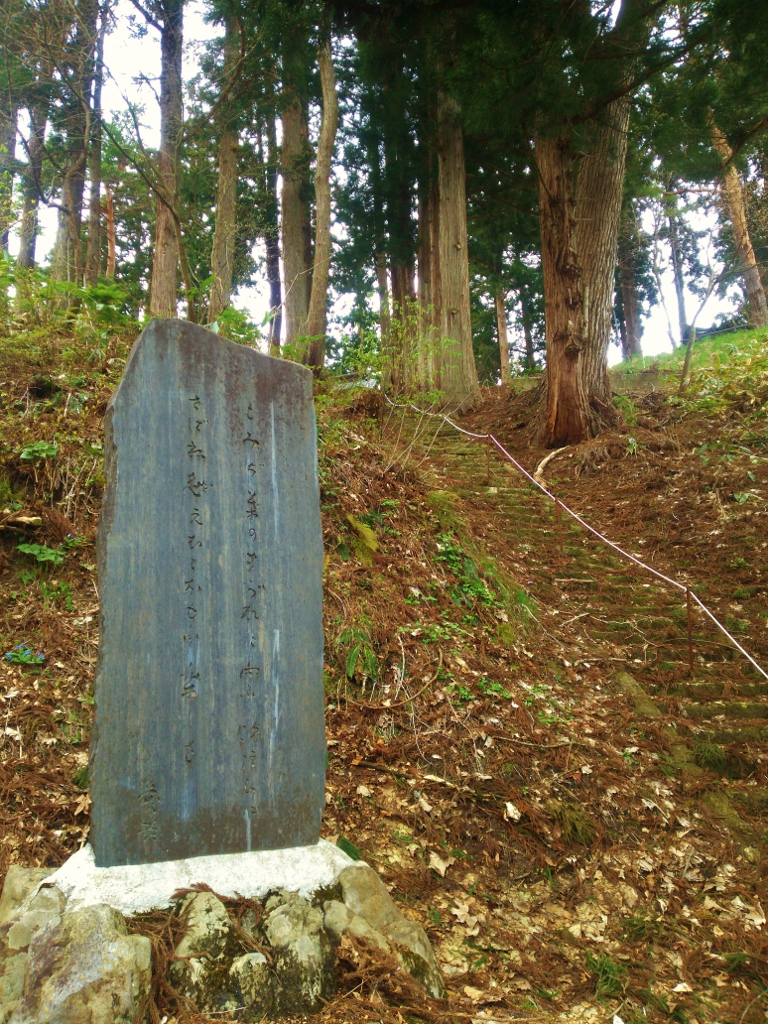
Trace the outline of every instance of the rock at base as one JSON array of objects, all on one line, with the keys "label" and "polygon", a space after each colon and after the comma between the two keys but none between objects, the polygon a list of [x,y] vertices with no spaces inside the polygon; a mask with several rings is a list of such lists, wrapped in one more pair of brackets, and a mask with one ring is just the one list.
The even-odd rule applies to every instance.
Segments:
[{"label": "rock at base", "polygon": [[[444,998],[445,990],[441,973],[428,938],[422,926],[404,917],[397,908],[378,874],[367,865],[360,864],[345,868],[338,876],[344,896],[344,904],[351,913],[349,929],[352,934],[356,934],[353,925],[356,919],[362,919],[372,929],[383,937],[393,948],[403,967],[423,985],[428,994],[434,998]],[[365,941],[363,934],[357,935]]]},{"label": "rock at base", "polygon": [[277,977],[275,1009],[278,1014],[289,1015],[318,1012],[336,991],[335,958],[331,943],[323,927],[323,913],[296,894],[283,892],[267,901],[268,916],[264,926],[265,937],[274,953],[274,969]]},{"label": "rock at base", "polygon": [[225,906],[212,892],[201,892],[188,895],[180,908],[180,916],[186,917],[187,925],[184,935],[175,951],[177,959],[171,966],[169,972],[170,981],[180,994],[193,1002],[200,1012],[213,1013],[230,1011],[242,1005],[237,988],[237,978],[231,977],[231,967],[233,960],[241,950],[234,932]]},{"label": "rock at base", "polygon": [[13,863],[8,869],[0,898],[0,930],[14,919],[17,911],[34,890],[44,879],[53,874],[55,869],[43,868],[26,868]]},{"label": "rock at base", "polygon": [[148,938],[129,934],[123,916],[108,906],[100,905],[64,914],[35,933],[30,943],[23,994],[9,1018],[8,1024],[133,1024],[151,983],[151,944]]},{"label": "rock at base", "polygon": [[[348,938],[399,961],[400,969],[414,976],[432,997],[444,996],[442,977],[424,928],[401,914],[378,875],[367,865],[344,858],[345,864],[333,872],[332,884],[314,884],[301,892],[279,888],[255,901],[235,920],[217,894],[199,885],[176,907],[186,926],[168,973],[169,984],[204,1013],[234,1013],[239,1020],[255,1020],[267,1016],[298,1016],[317,1012],[336,992],[336,948]],[[9,871],[0,902],[0,1024],[132,1024],[151,988],[151,942],[145,937],[129,934],[123,914],[108,904],[72,904],[75,891],[82,898],[83,888],[58,888],[56,877],[39,886],[47,873],[34,869]],[[184,869],[198,871],[207,858]],[[129,898],[119,886],[116,902]]]}]

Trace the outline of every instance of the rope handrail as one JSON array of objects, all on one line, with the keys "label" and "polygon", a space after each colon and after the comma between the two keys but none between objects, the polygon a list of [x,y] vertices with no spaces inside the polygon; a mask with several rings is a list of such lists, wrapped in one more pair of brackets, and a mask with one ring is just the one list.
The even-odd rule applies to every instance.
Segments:
[{"label": "rope handrail", "polygon": [[660,572],[622,548],[591,525],[551,492],[511,455],[491,433],[475,433],[464,429],[457,424],[447,415],[422,409],[412,403],[395,403],[386,394],[382,392],[386,401],[394,408],[408,408],[422,415],[441,419],[460,433],[475,440],[485,440],[492,445],[529,481],[591,534],[625,558],[657,578],[685,593],[689,609],[689,653],[691,649],[690,620],[690,600],[694,601],[732,644],[752,665],[768,681],[768,674],[717,618],[689,586]]}]

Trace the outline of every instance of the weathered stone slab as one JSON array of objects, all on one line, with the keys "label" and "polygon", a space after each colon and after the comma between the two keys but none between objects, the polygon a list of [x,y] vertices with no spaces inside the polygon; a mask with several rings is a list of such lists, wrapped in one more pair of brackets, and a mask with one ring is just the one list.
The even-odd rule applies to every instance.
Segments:
[{"label": "weathered stone slab", "polygon": [[91,759],[92,841],[97,865],[137,864],[209,855],[307,845],[317,841],[324,796],[325,755],[322,682],[322,547],[311,375],[307,369],[224,340],[202,328],[178,321],[153,321],[136,342],[106,416],[106,487],[99,537],[101,638]]}]

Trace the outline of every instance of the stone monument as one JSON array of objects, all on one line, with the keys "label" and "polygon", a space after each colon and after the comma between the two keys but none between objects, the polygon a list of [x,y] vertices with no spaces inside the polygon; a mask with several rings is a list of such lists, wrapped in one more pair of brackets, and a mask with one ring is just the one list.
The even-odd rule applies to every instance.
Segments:
[{"label": "stone monument", "polygon": [[101,637],[90,775],[93,810],[91,839],[97,866],[139,864],[209,855],[302,846],[317,842],[324,799],[325,754],[322,677],[322,549],[311,371],[222,339],[203,328],[175,320],[154,320],[134,345],[121,382],[107,408],[105,449],[107,481],[98,539],[101,598]]}]

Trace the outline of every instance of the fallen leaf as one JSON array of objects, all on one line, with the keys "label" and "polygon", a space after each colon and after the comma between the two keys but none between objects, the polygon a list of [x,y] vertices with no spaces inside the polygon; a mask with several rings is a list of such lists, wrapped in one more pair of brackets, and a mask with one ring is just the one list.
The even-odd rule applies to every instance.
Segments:
[{"label": "fallen leaf", "polygon": [[428,866],[437,872],[441,877],[445,877],[447,869],[455,863],[455,858],[450,856],[445,859],[443,859],[434,852],[430,852],[428,862]]},{"label": "fallen leaf", "polygon": [[506,802],[505,809],[505,818],[514,822],[519,822],[522,817],[522,812],[511,802]]},{"label": "fallen leaf", "polygon": [[367,786],[363,785],[359,785],[356,790],[356,794],[364,797],[368,797],[372,796],[372,792]]}]

